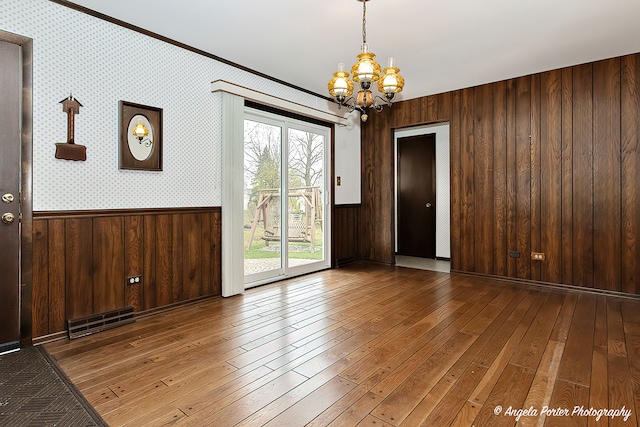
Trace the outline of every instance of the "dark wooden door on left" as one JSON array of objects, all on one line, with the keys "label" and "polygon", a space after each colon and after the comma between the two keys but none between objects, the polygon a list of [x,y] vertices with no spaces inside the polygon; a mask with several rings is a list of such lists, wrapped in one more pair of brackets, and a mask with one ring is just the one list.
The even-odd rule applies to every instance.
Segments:
[{"label": "dark wooden door on left", "polygon": [[436,258],[436,184],[435,151],[435,134],[429,134],[398,138],[398,153],[397,179],[398,187],[397,193],[398,219],[397,224],[398,242],[398,254],[403,255],[427,258]]},{"label": "dark wooden door on left", "polygon": [[0,149],[2,153],[0,157],[0,215],[2,219],[0,225],[0,352],[19,347],[20,333],[20,204],[21,149],[20,128],[20,112],[22,85],[21,80],[21,50],[19,45],[0,41],[0,109]]}]

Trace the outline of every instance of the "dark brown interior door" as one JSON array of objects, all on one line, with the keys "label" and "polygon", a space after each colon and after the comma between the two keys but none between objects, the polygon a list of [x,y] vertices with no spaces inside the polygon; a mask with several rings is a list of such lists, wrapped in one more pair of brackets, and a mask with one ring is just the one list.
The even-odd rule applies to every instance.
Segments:
[{"label": "dark brown interior door", "polygon": [[436,258],[436,242],[435,235],[436,223],[435,134],[429,134],[400,138],[398,140],[398,159],[397,174],[398,192],[397,196],[398,216],[397,226],[398,240],[398,254],[403,255],[428,258]]},{"label": "dark brown interior door", "polygon": [[0,41],[0,103],[0,214],[1,218],[0,227],[0,352],[9,349],[19,343],[20,333],[20,231],[19,215],[21,145],[20,132],[21,70],[21,51],[18,45]]}]

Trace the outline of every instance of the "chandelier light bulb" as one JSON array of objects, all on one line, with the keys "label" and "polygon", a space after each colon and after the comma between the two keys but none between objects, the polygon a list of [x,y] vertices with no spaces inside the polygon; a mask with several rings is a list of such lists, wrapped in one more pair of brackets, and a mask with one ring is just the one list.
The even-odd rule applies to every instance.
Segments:
[{"label": "chandelier light bulb", "polygon": [[368,52],[363,52],[357,56],[358,60],[353,66],[351,70],[351,73],[355,82],[364,83],[369,83],[377,81],[379,78],[381,69],[379,64],[374,60],[375,54]]},{"label": "chandelier light bulb", "polygon": [[345,97],[348,91],[348,87],[347,84],[346,79],[342,78],[339,78],[336,82],[334,86],[334,90],[336,95],[339,96],[341,95]]},{"label": "chandelier light bulb", "polygon": [[[348,88],[349,88],[348,83],[348,78],[340,76],[335,80],[334,85],[334,90],[337,95],[347,96]],[[338,72],[344,72],[344,63],[338,63]]]},{"label": "chandelier light bulb", "polygon": [[378,82],[378,88],[379,92],[384,93],[387,99],[390,101],[396,93],[401,92],[404,86],[404,78],[399,73],[400,69],[394,66],[395,64],[395,59],[391,56],[388,60],[388,67],[383,70],[383,74]]},{"label": "chandelier light bulb", "polygon": [[333,79],[330,80],[328,84],[328,88],[330,95],[334,97],[341,103],[348,97],[352,95],[354,86],[353,82],[349,78],[349,73],[344,70],[344,63],[338,63],[338,70],[333,75]]}]

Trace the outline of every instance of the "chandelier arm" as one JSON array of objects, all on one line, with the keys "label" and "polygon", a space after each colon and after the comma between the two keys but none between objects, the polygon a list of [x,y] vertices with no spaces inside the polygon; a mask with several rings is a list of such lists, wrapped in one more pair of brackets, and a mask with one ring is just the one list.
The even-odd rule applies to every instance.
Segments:
[{"label": "chandelier arm", "polygon": [[353,112],[356,108],[357,110],[356,104],[357,106],[355,98],[351,97],[350,97],[340,101],[339,100],[334,98],[335,102],[338,104],[338,108],[341,109],[341,107],[345,107],[350,111],[348,112]]},{"label": "chandelier arm", "polygon": [[374,98],[374,104],[373,106],[377,108],[379,105],[380,110],[377,111],[380,111],[383,107],[383,105],[381,105],[377,104],[377,100],[379,100],[383,102],[386,105],[390,107],[392,106],[392,103],[390,99],[385,99],[378,95],[377,94]]}]

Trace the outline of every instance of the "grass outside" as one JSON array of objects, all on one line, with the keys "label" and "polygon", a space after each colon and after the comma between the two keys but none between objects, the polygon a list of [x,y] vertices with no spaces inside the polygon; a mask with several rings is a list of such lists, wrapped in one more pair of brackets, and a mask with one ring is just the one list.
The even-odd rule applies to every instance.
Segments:
[{"label": "grass outside", "polygon": [[[264,229],[259,225],[256,229],[250,250],[246,248],[249,241],[250,229],[245,228],[244,233],[244,255],[245,259],[253,259],[276,258],[280,258],[280,243],[271,241],[267,248],[267,242],[261,238],[264,234]],[[296,259],[323,260],[322,231],[320,227],[316,225],[315,234],[315,239],[316,243],[314,253],[310,252],[310,242],[289,242],[289,259]]]}]

